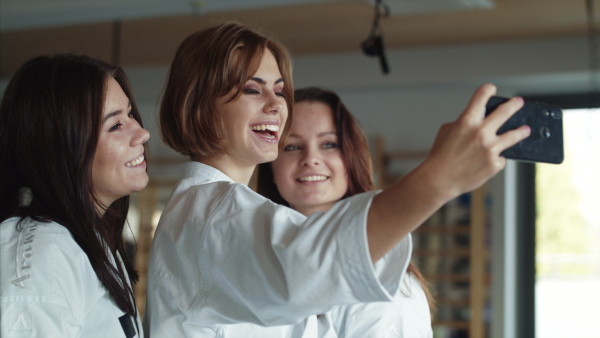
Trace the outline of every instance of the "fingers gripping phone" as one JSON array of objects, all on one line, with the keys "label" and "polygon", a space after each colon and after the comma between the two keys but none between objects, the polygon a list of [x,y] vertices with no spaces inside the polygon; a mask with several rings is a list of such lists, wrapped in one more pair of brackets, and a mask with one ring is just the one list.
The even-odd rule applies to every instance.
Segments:
[{"label": "fingers gripping phone", "polygon": [[[561,108],[557,106],[542,103],[526,101],[523,107],[510,118],[497,132],[498,135],[523,125],[529,125],[531,128],[531,135],[527,138],[507,149],[500,154],[509,159],[530,162],[540,162],[558,164],[562,163],[564,159],[563,140],[563,131],[562,122],[563,114]],[[492,113],[501,104],[507,101],[508,98],[493,96],[486,105],[486,116]]]}]

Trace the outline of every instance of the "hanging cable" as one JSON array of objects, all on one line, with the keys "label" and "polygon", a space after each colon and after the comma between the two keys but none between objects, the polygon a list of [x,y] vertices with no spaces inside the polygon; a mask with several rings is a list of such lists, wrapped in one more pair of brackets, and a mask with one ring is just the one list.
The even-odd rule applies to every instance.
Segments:
[{"label": "hanging cable", "polygon": [[113,65],[119,66],[120,64],[120,58],[121,38],[121,21],[116,19],[113,23],[112,40],[112,46],[111,55],[112,59],[111,61]]},{"label": "hanging cable", "polygon": [[369,35],[366,40],[361,43],[361,47],[364,53],[369,56],[375,56],[379,57],[381,69],[384,74],[388,74],[390,70],[384,52],[383,33],[378,20],[381,18],[389,17],[390,11],[389,7],[381,0],[375,0],[374,9],[375,10],[373,24]]},{"label": "hanging cable", "polygon": [[596,19],[594,15],[594,0],[586,0],[586,7],[588,27],[588,40],[589,56],[590,78],[590,83],[591,89],[589,107],[600,107],[600,84],[598,83],[600,80],[600,36],[598,30]]}]

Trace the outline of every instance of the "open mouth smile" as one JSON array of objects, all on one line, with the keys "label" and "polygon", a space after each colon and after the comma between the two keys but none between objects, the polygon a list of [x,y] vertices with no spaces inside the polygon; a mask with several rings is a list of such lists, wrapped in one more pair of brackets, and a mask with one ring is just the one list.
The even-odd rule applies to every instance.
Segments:
[{"label": "open mouth smile", "polygon": [[132,167],[137,166],[144,162],[145,157],[144,156],[143,154],[137,158],[129,162],[125,163],[125,166],[128,167]]},{"label": "open mouth smile", "polygon": [[329,179],[329,176],[319,175],[310,175],[308,176],[303,176],[296,179],[296,181],[301,182],[320,182]]},{"label": "open mouth smile", "polygon": [[278,133],[280,129],[279,125],[271,124],[256,124],[258,125],[253,125],[251,126],[251,130],[265,139],[268,140],[276,141],[278,138]]}]

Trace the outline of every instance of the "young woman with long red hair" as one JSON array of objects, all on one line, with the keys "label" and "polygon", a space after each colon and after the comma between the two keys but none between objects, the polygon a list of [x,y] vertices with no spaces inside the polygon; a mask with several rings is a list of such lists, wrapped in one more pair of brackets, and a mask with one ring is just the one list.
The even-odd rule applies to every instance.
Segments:
[{"label": "young woman with long red hair", "polygon": [[[295,90],[294,117],[287,139],[282,143],[278,158],[272,162],[259,165],[257,189],[260,194],[279,204],[291,207],[308,217],[319,212],[326,212],[340,200],[362,193],[375,190],[371,157],[366,138],[358,123],[335,92],[314,87]],[[337,307],[320,318],[323,327],[330,327],[338,337],[383,337],[391,331],[402,337],[432,337],[430,310],[435,308],[427,283],[417,267],[411,262],[405,267],[407,262],[401,261],[397,263],[407,270],[399,291],[395,294],[392,302],[364,303]],[[383,258],[374,265],[376,270],[387,258]],[[409,234],[406,238],[407,244],[411,243]]]}]

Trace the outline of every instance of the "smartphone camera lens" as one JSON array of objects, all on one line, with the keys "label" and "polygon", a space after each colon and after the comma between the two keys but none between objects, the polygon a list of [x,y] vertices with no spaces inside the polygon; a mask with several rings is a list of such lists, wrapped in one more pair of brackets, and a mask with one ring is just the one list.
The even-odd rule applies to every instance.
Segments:
[{"label": "smartphone camera lens", "polygon": [[544,126],[540,129],[540,133],[543,139],[544,138],[550,138],[551,135],[550,130],[549,128]]},{"label": "smartphone camera lens", "polygon": [[554,119],[561,119],[561,112],[559,111],[552,111],[550,114],[550,116]]}]

